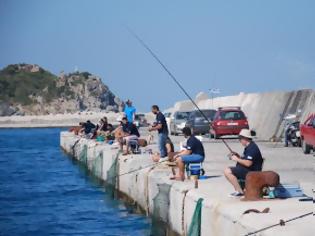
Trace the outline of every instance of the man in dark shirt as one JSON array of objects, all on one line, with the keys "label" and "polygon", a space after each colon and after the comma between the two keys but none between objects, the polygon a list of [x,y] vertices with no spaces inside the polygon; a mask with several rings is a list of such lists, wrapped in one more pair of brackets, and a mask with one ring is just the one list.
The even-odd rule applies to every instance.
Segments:
[{"label": "man in dark shirt", "polygon": [[236,167],[229,167],[224,170],[224,174],[228,181],[234,186],[235,192],[229,195],[232,197],[240,197],[244,194],[242,189],[239,184],[238,180],[245,180],[248,172],[253,171],[261,171],[262,169],[263,160],[262,155],[256,143],[252,139],[251,131],[247,129],[243,129],[239,135],[239,139],[241,143],[245,148],[242,156],[236,153],[230,153],[230,159],[236,162]]},{"label": "man in dark shirt", "polygon": [[177,177],[176,175],[170,179],[178,180],[182,180],[182,182],[185,178],[185,164],[192,163],[198,163],[203,162],[205,157],[205,153],[203,145],[200,140],[195,137],[191,132],[191,128],[185,127],[182,131],[184,135],[187,139],[186,150],[181,151],[181,152],[174,156],[174,157],[179,168],[179,172]]},{"label": "man in dark shirt", "polygon": [[135,124],[128,122],[128,120],[125,116],[123,119],[122,117],[122,129],[124,133],[124,137],[122,139],[121,145],[121,149],[123,149],[123,145],[125,144],[126,145],[126,149],[123,154],[123,155],[127,155],[129,152],[128,148],[129,146],[129,141],[132,140],[137,140],[140,136],[139,132]]},{"label": "man in dark shirt", "polygon": [[153,105],[152,108],[152,113],[156,115],[156,123],[152,126],[149,129],[150,132],[156,130],[158,131],[159,147],[160,153],[160,157],[163,158],[167,157],[166,142],[168,135],[168,130],[166,120],[164,115],[160,111],[158,106],[157,105]]}]

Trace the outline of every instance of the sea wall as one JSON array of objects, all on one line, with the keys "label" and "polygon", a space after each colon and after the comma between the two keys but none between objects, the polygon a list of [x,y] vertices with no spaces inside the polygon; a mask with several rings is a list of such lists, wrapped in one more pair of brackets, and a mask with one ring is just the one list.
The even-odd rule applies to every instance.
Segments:
[{"label": "sea wall", "polygon": [[[309,212],[312,207],[312,203],[301,203],[295,199],[252,202],[245,202],[238,199],[232,199],[227,197],[229,190],[223,177],[212,176],[208,179],[199,181],[199,188],[195,189],[193,181],[178,182],[169,180],[170,168],[162,163],[154,165],[148,153],[136,155],[121,156],[116,147],[78,137],[68,132],[61,132],[60,139],[61,148],[67,153],[87,167],[95,176],[113,185],[120,192],[127,196],[150,216],[154,219],[163,222],[172,230],[159,235],[188,235],[195,209],[198,199],[203,198],[201,218],[194,218],[194,225],[201,223],[201,236],[222,235],[232,236],[244,235],[248,233],[279,222],[279,219],[287,219]],[[311,235],[315,228],[311,222],[313,217],[306,217],[294,223],[289,223],[284,227],[277,227],[267,231],[263,231],[254,235]],[[251,214],[243,215],[243,211],[254,208],[261,210],[269,206],[273,211],[266,216],[265,214]]]},{"label": "sea wall", "polygon": [[[298,114],[301,121],[304,121],[309,114],[315,112],[315,91],[311,89],[307,89],[301,90],[287,92],[249,93],[250,94],[241,93],[235,96],[217,97],[213,99],[209,99],[204,96],[197,96],[196,101],[197,105],[202,109],[217,109],[218,107],[231,106],[240,106],[248,118],[251,130],[253,128],[257,133],[257,137],[264,140],[269,140],[272,138],[276,138],[281,137],[283,130],[284,122],[281,120],[288,114]],[[174,110],[192,110],[195,108],[190,101],[180,101],[174,104]]]}]

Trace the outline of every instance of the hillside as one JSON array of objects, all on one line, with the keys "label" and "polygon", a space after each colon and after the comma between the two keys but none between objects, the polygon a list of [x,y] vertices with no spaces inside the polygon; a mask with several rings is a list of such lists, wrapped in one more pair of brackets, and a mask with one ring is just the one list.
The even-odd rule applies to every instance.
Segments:
[{"label": "hillside", "polygon": [[117,111],[121,102],[119,98],[114,95],[99,77],[92,75],[87,72],[78,72],[66,74],[62,74],[58,76],[51,73],[36,65],[24,64],[14,64],[6,67],[0,71],[0,116],[13,115],[38,115],[64,113],[71,113],[81,111],[98,111],[102,110],[111,111]]}]

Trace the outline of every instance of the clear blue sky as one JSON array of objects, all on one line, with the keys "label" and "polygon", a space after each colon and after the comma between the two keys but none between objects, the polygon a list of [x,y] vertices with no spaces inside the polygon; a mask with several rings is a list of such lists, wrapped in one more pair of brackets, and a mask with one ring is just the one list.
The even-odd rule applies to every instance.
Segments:
[{"label": "clear blue sky", "polygon": [[241,92],[258,92],[278,90],[290,90],[302,88],[314,88],[315,74],[315,1],[264,0],[232,1],[208,1],[160,0],[156,1],[118,0],[55,0],[51,1],[39,0],[0,0],[0,68],[12,63],[35,63],[57,74],[62,70],[72,72],[76,66],[81,71],[87,71],[100,76],[113,92],[123,99],[131,98],[139,110],[149,110],[152,104],[158,104],[164,109],[171,105],[176,101],[186,98],[154,60],[124,28],[124,24],[128,25],[144,39],[182,83],[189,93],[194,96],[200,91],[207,91],[212,87],[220,88],[223,96]]}]

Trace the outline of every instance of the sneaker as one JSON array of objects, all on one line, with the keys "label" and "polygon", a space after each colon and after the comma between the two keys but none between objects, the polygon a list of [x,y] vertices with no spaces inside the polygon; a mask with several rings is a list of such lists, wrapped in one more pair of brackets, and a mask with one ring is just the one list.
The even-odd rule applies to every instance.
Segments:
[{"label": "sneaker", "polygon": [[238,198],[244,196],[244,194],[236,191],[236,192],[229,194],[229,197],[236,198]]},{"label": "sneaker", "polygon": [[167,161],[167,158],[160,158],[159,163]]}]

